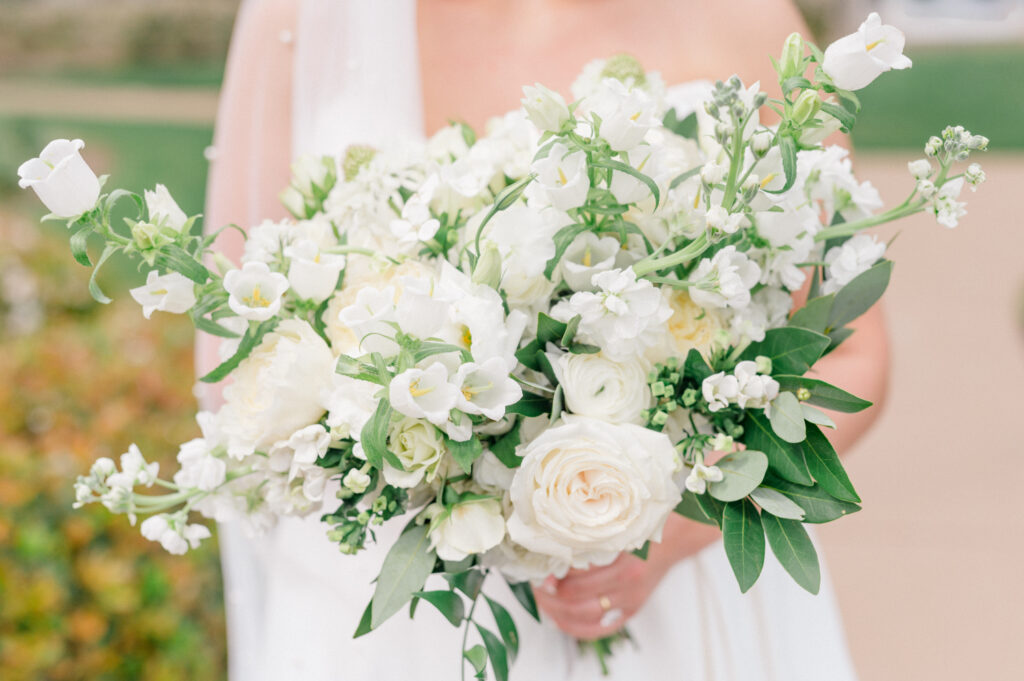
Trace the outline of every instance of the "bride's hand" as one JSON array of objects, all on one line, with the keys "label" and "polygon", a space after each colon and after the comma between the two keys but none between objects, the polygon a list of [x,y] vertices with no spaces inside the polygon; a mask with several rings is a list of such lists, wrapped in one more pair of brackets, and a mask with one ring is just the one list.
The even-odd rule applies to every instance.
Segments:
[{"label": "bride's hand", "polygon": [[611,635],[620,629],[641,609],[670,568],[677,562],[697,552],[720,535],[716,528],[702,525],[673,514],[665,525],[662,543],[652,543],[646,561],[632,554],[622,554],[611,565],[583,570],[573,570],[562,580],[550,578],[534,590],[538,606],[563,632],[582,640],[592,640]]}]

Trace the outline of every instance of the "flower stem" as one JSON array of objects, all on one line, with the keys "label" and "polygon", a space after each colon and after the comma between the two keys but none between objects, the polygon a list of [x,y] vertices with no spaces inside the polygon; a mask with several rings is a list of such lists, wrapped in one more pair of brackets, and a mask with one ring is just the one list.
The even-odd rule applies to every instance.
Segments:
[{"label": "flower stem", "polygon": [[658,258],[647,257],[634,264],[632,268],[638,277],[682,264],[695,258],[705,251],[710,245],[706,231],[681,250],[666,256]]},{"label": "flower stem", "polygon": [[814,241],[819,242],[842,237],[851,236],[865,229],[890,222],[922,211],[926,202],[922,200],[911,203],[908,201],[879,215],[866,218],[852,222],[839,224],[828,227],[818,232],[814,237]]}]

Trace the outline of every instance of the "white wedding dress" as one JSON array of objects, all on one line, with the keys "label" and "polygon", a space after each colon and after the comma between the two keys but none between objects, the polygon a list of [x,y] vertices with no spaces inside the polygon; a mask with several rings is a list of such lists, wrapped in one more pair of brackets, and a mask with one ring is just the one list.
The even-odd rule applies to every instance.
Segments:
[{"label": "white wedding dress", "polygon": [[[284,519],[265,536],[251,540],[229,524],[220,530],[226,590],[231,681],[453,681],[459,678],[461,633],[424,603],[412,622],[403,611],[367,637],[352,639],[386,551],[398,532],[398,523],[379,532],[380,543],[357,556],[344,556],[325,538],[325,528],[315,514],[305,519]],[[602,677],[593,655],[581,656],[574,642],[548,623],[537,624],[515,602],[500,579],[489,580],[485,590],[505,602],[520,628],[521,648],[510,676],[525,681],[582,681],[639,679],[650,681],[848,681],[854,678],[828,576],[823,574],[821,593],[815,597],[800,590],[769,553],[760,582],[747,594],[741,594],[719,542],[672,569],[643,609],[628,625],[636,643],[615,652],[610,677]],[[293,153],[338,153],[351,143],[383,144],[397,136],[423,137],[414,0],[303,0],[296,34],[281,38],[294,40]],[[708,91],[706,83],[670,87],[669,97],[682,108],[694,106],[694,94]]]}]

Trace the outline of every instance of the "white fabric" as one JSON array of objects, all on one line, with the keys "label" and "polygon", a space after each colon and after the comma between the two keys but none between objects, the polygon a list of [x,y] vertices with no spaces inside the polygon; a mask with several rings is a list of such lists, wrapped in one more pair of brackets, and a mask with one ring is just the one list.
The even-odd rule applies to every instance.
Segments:
[{"label": "white fabric", "polygon": [[[398,527],[378,529],[379,543],[355,557],[341,555],[325,537],[325,528],[316,517],[282,520],[267,536],[252,541],[228,525],[220,531],[225,574],[231,681],[449,681],[459,678],[461,634],[427,604],[419,608],[414,622],[401,613],[372,634],[353,641],[351,636],[372,592],[372,583]],[[497,579],[485,587],[512,611],[519,627],[522,654],[513,667],[512,678],[529,681],[665,680],[752,681],[850,681],[854,679],[828,577],[824,575],[821,594],[813,597],[797,587],[770,555],[759,583],[746,595],[740,593],[719,542],[672,569],[640,614],[628,623],[638,645],[620,650],[612,660],[612,675],[603,678],[593,658],[580,656],[573,641],[549,625],[531,620]],[[296,71],[293,116],[293,149],[297,152],[339,153],[350,142],[382,143],[387,138],[423,135],[414,0],[303,0],[295,42]],[[669,94],[683,105],[709,89],[704,83],[674,87]]]}]

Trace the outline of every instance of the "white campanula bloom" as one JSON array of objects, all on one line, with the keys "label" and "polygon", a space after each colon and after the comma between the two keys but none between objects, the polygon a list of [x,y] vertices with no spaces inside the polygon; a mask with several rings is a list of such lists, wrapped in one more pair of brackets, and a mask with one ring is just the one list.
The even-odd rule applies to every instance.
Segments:
[{"label": "white campanula bloom", "polygon": [[401,277],[400,283],[402,291],[396,306],[395,313],[396,321],[403,332],[422,339],[436,337],[450,316],[450,303],[437,295],[438,291],[434,277],[409,277]]},{"label": "white campanula bloom", "polygon": [[558,132],[566,121],[570,119],[570,112],[562,95],[537,83],[533,86],[523,86],[523,92],[524,96],[521,101],[529,119],[539,129],[543,131]]},{"label": "white campanula bloom", "polygon": [[554,142],[547,155],[533,163],[533,169],[537,174],[537,182],[549,203],[556,208],[564,211],[581,206],[585,201],[590,185],[587,167],[586,155],[581,151],[570,151],[566,145],[561,142]]},{"label": "white campanula bloom", "polygon": [[359,348],[366,353],[380,352],[386,356],[393,354],[398,348],[392,339],[395,331],[391,323],[396,322],[395,302],[396,298],[396,287],[389,285],[382,288],[366,287],[359,290],[354,303],[345,307],[338,312],[338,320],[353,333],[359,344]]},{"label": "white campanula bloom", "polygon": [[675,449],[666,435],[632,424],[613,424],[600,420],[573,416],[565,423],[550,428],[524,446],[521,452],[523,463],[516,472],[510,492],[512,511],[507,524],[511,540],[531,551],[552,556],[577,568],[611,563],[621,552],[640,548],[647,540],[659,541],[665,520],[679,502],[680,492],[672,479],[680,464]]},{"label": "white campanula bloom", "polygon": [[872,235],[860,233],[854,236],[840,246],[832,247],[825,256],[826,270],[826,278],[822,286],[822,293],[827,294],[836,292],[873,265],[884,255],[886,248],[885,244],[879,241]]},{"label": "white campanula bloom", "polygon": [[926,158],[908,162],[908,170],[913,177],[918,180],[928,178],[932,173],[932,167],[930,161]]},{"label": "white campanula bloom", "polygon": [[947,182],[938,189],[931,198],[931,210],[940,224],[949,228],[956,228],[959,218],[966,214],[965,203],[957,200],[962,190],[965,178],[961,177],[954,180]]},{"label": "white campanula bloom", "polygon": [[826,47],[822,68],[838,87],[847,90],[859,90],[872,82],[882,73],[894,69],[911,68],[912,61],[903,54],[905,36],[900,30],[890,25],[883,25],[878,14],[873,11],[860,26],[857,32],[839,39]]},{"label": "white campanula bloom", "polygon": [[509,371],[504,359],[500,357],[493,357],[481,363],[471,362],[460,365],[453,380],[458,388],[457,407],[465,413],[482,415],[493,421],[500,420],[505,414],[506,408],[518,401],[522,396],[522,390],[518,383],[509,376]]},{"label": "white campanula bloom", "polygon": [[517,204],[499,213],[484,227],[484,238],[497,247],[503,261],[501,281],[499,287],[505,293],[509,307],[524,309],[532,312],[539,306],[547,305],[555,284],[544,275],[546,262],[555,255],[554,234],[562,227],[572,222],[565,213],[551,208],[540,210],[521,204]]},{"label": "white campanula bloom", "polygon": [[600,118],[599,135],[608,142],[613,151],[628,151],[640,144],[647,132],[659,123],[657,115],[659,107],[657,100],[641,88],[632,87],[615,78],[605,78],[596,92],[588,101],[589,111]]},{"label": "white campanula bloom", "polygon": [[684,481],[686,489],[695,494],[704,494],[707,488],[707,482],[719,482],[723,480],[724,474],[718,467],[705,465],[702,460],[698,460]]},{"label": "white campanula bloom", "polygon": [[565,321],[578,314],[582,315],[579,330],[583,337],[601,347],[606,356],[614,360],[628,359],[643,353],[644,349],[655,344],[663,331],[662,324],[673,314],[658,289],[645,279],[638,280],[633,269],[616,270],[599,273],[592,278],[595,292],[578,292],[552,309],[552,315]]},{"label": "white campanula bloom", "polygon": [[276,315],[280,309],[283,295],[289,288],[288,278],[277,272],[272,272],[266,264],[261,262],[246,262],[241,269],[232,270],[225,275],[223,283],[225,289],[229,294],[229,307],[239,316],[250,321],[265,321]]},{"label": "white campanula bloom", "polygon": [[564,253],[559,266],[562,277],[570,288],[575,291],[593,291],[593,275],[613,269],[622,246],[616,237],[598,237],[594,232],[586,231],[576,237]]},{"label": "white campanula bloom", "polygon": [[408,489],[415,487],[425,480],[429,482],[433,481],[442,470],[445,462],[446,450],[442,437],[434,426],[422,420],[411,418],[404,418],[392,424],[389,433],[388,448],[398,459],[402,465],[401,470],[392,466],[385,461],[383,473],[385,481],[390,485]]},{"label": "white campanula bloom", "polygon": [[194,291],[194,282],[176,271],[161,276],[157,270],[151,270],[147,276],[146,285],[130,289],[131,296],[142,306],[144,317],[149,319],[154,311],[163,311],[180,314],[188,311],[194,306],[197,300]]},{"label": "white campanula bloom", "polygon": [[201,540],[209,538],[211,534],[208,528],[201,525],[187,524],[184,519],[164,514],[159,514],[146,519],[142,523],[140,527],[141,534],[148,540],[160,543],[165,550],[174,555],[182,555],[190,548],[198,548]]},{"label": "white campanula bloom", "polygon": [[389,386],[389,397],[392,407],[400,413],[412,418],[423,418],[438,426],[443,426],[449,419],[449,412],[456,407],[460,395],[459,388],[449,380],[449,372],[446,366],[440,362],[434,362],[425,369],[415,368],[406,370],[393,378]]},{"label": "white campanula bloom", "polygon": [[639,358],[615,362],[600,354],[580,354],[566,353],[553,362],[560,384],[563,388],[566,406],[571,413],[615,423],[639,423],[643,410],[649,406],[651,398],[647,380],[647,372],[644,364]]},{"label": "white campanula bloom", "polygon": [[825,111],[819,110],[815,115],[814,120],[814,124],[807,124],[802,131],[798,141],[800,147],[807,148],[813,147],[822,143],[825,139],[841,130],[842,124],[839,120]]},{"label": "white campanula bloom", "polygon": [[43,149],[38,158],[29,159],[18,168],[20,188],[32,188],[40,200],[51,213],[61,218],[73,218],[93,209],[98,201],[101,188],[98,178],[81,156],[80,150],[85,146],[82,140],[57,139],[52,141]]},{"label": "white campanula bloom", "polygon": [[504,539],[506,530],[501,503],[495,499],[482,499],[457,504],[442,514],[437,521],[431,523],[429,534],[431,546],[442,560],[451,561],[460,561],[471,555],[483,553],[495,547]]},{"label": "white campanula bloom", "polygon": [[284,254],[290,261],[287,277],[290,288],[301,298],[319,303],[325,300],[334,292],[341,270],[345,268],[346,258],[342,255],[323,252],[316,243],[308,239],[300,239],[285,248]]},{"label": "white campanula bloom", "polygon": [[[609,189],[620,204],[637,204],[648,201],[652,209],[654,204],[653,195],[647,185],[631,175],[613,170],[611,183]],[[663,157],[662,147],[643,144],[634,147],[627,152],[627,164],[651,178],[659,176],[661,158]]]},{"label": "white campanula bloom", "polygon": [[164,184],[157,184],[154,190],[145,190],[144,195],[150,222],[161,227],[169,227],[180,232],[189,218],[178,205]]},{"label": "white campanula bloom", "polygon": [[761,268],[748,258],[746,254],[736,250],[735,246],[730,245],[720,250],[711,258],[702,259],[691,278],[695,283],[689,290],[690,295],[694,302],[703,307],[743,309],[750,303],[750,289],[759,282],[761,274]]}]

